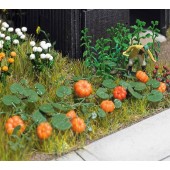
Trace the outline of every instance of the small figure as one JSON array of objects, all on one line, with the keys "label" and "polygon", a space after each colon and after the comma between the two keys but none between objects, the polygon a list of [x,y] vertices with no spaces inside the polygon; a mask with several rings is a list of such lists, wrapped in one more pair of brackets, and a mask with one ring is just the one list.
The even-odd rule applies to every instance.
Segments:
[{"label": "small figure", "polygon": [[156,60],[154,58],[147,45],[143,46],[144,45],[133,45],[131,46],[127,49],[127,50],[123,52],[123,55],[129,57],[128,70],[128,72],[132,72],[132,68],[133,64],[135,58],[138,57],[139,59],[139,61],[143,71],[145,71],[146,67],[146,63],[145,59],[146,51],[147,53],[152,60],[152,61],[156,62]]}]

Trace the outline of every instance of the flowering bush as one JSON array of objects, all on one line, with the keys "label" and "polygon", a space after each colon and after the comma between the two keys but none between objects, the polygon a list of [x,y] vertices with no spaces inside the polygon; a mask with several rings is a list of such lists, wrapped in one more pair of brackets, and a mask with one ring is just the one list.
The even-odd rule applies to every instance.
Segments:
[{"label": "flowering bush", "polygon": [[26,35],[27,29],[26,27],[18,28],[14,29],[12,26],[11,28],[7,22],[2,22],[0,19],[0,50],[3,51],[7,52],[11,50],[13,50],[14,47],[20,43],[24,42],[26,39]]},{"label": "flowering bush", "polygon": [[33,68],[36,73],[40,73],[42,71],[47,68],[51,68],[54,62],[53,60],[53,56],[50,53],[51,43],[47,43],[46,41],[42,41],[39,43],[34,42],[36,41],[32,41],[31,40],[30,45],[32,48],[32,52],[33,53],[29,54],[29,58],[31,61],[33,65]]}]

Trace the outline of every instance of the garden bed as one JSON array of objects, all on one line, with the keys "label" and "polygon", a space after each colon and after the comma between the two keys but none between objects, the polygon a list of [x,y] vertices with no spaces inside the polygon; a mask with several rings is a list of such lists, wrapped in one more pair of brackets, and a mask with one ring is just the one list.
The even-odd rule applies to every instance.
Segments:
[{"label": "garden bed", "polygon": [[[110,74],[105,70],[107,74],[103,74],[103,71],[97,66],[96,68],[88,67],[83,60],[72,60],[63,56],[52,48],[50,42],[42,42],[37,41],[31,36],[26,34],[26,27],[15,33],[5,30],[6,37],[10,36],[12,40],[6,40],[1,49],[1,54],[6,54],[1,59],[1,72],[0,97],[1,101],[0,110],[0,160],[49,160],[54,156],[60,156],[71,151],[82,147],[87,144],[128,126],[165,109],[170,107],[170,99],[168,90],[162,93],[157,90],[161,83],[156,80],[152,72],[155,68],[155,64],[149,61],[146,70],[149,79],[147,83],[141,83],[135,76],[125,77],[114,75],[108,78]],[[160,62],[156,64],[159,64],[158,74],[163,82],[169,78],[168,71],[165,70],[169,67],[166,60],[166,67],[163,68],[163,57],[168,59],[169,49],[168,47],[169,41],[161,45]],[[122,86],[124,95],[116,97],[113,93],[117,86]],[[112,106],[105,108],[100,104],[105,100],[112,101]],[[15,115],[19,116],[18,123],[11,119]],[[66,113],[73,109],[76,112],[70,116]],[[44,122],[48,122],[42,129],[38,126]],[[98,69],[100,74],[94,74],[95,69]],[[166,79],[162,78],[165,71],[167,74]],[[37,33],[42,32],[41,28],[37,28]],[[80,79],[82,84],[80,89],[78,83]],[[75,121],[73,124],[73,120],[78,120],[79,124]],[[4,67],[4,66],[8,66],[8,70]],[[152,97],[156,95],[156,100]],[[20,42],[15,41],[19,38]],[[43,129],[47,130],[44,133]],[[71,121],[72,115],[74,117]],[[14,121],[16,123],[11,125]],[[83,55],[86,56],[87,52]],[[1,36],[1,39],[5,38]],[[124,47],[126,49],[128,45]]]}]

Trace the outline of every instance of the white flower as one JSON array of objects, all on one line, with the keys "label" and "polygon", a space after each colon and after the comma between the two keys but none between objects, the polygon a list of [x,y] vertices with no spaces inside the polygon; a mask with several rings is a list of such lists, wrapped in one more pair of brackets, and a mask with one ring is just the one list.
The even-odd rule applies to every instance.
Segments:
[{"label": "white flower", "polygon": [[8,32],[13,32],[14,30],[14,28],[10,27],[8,28]]},{"label": "white flower", "polygon": [[13,40],[13,44],[19,44],[19,40],[15,39]]},{"label": "white flower", "polygon": [[12,39],[11,38],[10,36],[6,36],[5,39],[6,40],[8,41]]},{"label": "white flower", "polygon": [[35,45],[33,48],[33,52],[37,52],[37,47]]},{"label": "white flower", "polygon": [[33,48],[34,47],[36,43],[34,42],[36,41],[31,41],[30,44]]},{"label": "white flower", "polygon": [[0,40],[0,44],[4,44],[4,40]]},{"label": "white flower", "polygon": [[3,47],[3,44],[0,44],[0,49],[4,48]]},{"label": "white flower", "polygon": [[27,32],[27,27],[23,27],[20,29],[24,32]]},{"label": "white flower", "polygon": [[2,25],[3,27],[8,28],[9,26],[10,25],[5,22],[3,22]]},{"label": "white flower", "polygon": [[21,29],[20,28],[16,28],[15,31],[16,33],[21,32]]},{"label": "white flower", "polygon": [[45,41],[41,41],[40,44],[41,47],[45,44],[47,43]]},{"label": "white flower", "polygon": [[18,31],[17,34],[18,36],[22,36],[24,34],[20,31]]},{"label": "white flower", "polygon": [[49,49],[51,47],[51,43],[49,43],[45,44],[48,46]]},{"label": "white flower", "polygon": [[5,34],[0,34],[0,37],[3,38],[5,37]]},{"label": "white flower", "polygon": [[42,53],[41,55],[40,53],[40,58],[43,59],[47,58],[46,57],[46,54]]},{"label": "white flower", "polygon": [[52,56],[48,53],[46,55],[47,60],[48,59]]},{"label": "white flower", "polygon": [[26,37],[24,34],[20,36],[21,39],[25,39]]},{"label": "white flower", "polygon": [[35,58],[35,54],[31,54],[30,56],[30,60],[34,60]]},{"label": "white flower", "polygon": [[51,62],[53,60],[53,56],[50,56],[49,59]]},{"label": "white flower", "polygon": [[41,52],[40,53],[42,52],[42,48],[41,47],[37,47],[37,52]]},{"label": "white flower", "polygon": [[41,45],[42,49],[47,50],[48,48],[47,44],[43,44]]},{"label": "white flower", "polygon": [[6,31],[6,28],[5,27],[1,27],[2,32],[3,31]]}]

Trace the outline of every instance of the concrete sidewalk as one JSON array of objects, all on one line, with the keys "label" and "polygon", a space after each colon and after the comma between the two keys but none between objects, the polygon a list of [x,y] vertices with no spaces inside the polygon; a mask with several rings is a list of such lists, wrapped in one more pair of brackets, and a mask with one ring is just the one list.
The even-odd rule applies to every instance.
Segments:
[{"label": "concrete sidewalk", "polygon": [[153,116],[133,125],[101,139],[90,144],[86,146],[82,149],[72,152],[57,159],[52,159],[59,161],[170,161],[170,108],[158,114]]}]

